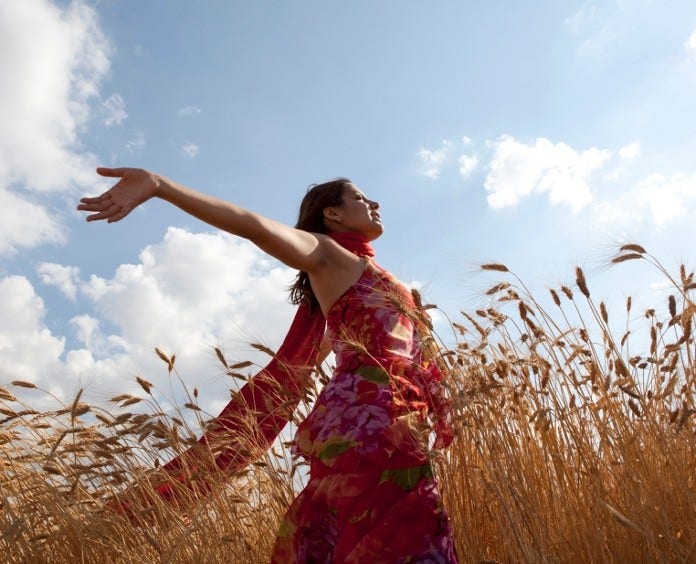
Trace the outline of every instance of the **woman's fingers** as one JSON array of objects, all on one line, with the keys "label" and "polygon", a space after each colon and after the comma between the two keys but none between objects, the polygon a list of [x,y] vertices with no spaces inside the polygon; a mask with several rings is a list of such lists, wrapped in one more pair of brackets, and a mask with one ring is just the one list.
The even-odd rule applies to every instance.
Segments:
[{"label": "woman's fingers", "polygon": [[79,210],[90,211],[101,210],[111,206],[113,203],[110,192],[106,192],[101,195],[94,197],[85,197],[81,198],[77,209]]},{"label": "woman's fingers", "polygon": [[99,210],[101,206],[99,206],[98,202],[89,201],[88,202],[86,198],[82,198],[81,203],[77,206],[77,210],[84,211],[94,211]]},{"label": "woman's fingers", "polygon": [[110,204],[110,198],[105,195],[95,197],[84,197],[80,199],[80,203],[77,208],[78,210],[91,211],[99,209],[108,203]]},{"label": "woman's fingers", "polygon": [[117,168],[101,167],[97,167],[96,171],[99,175],[107,177],[121,177],[126,173],[127,168]]},{"label": "woman's fingers", "polygon": [[101,210],[105,206],[110,206],[113,202],[111,193],[111,189],[99,196],[93,197],[84,197],[80,199],[80,203],[77,208],[78,210],[89,211]]},{"label": "woman's fingers", "polygon": [[102,220],[106,219],[109,222],[117,221],[111,218],[121,211],[120,208],[116,209],[110,209],[102,211],[98,213],[87,216],[86,219],[89,222],[97,220]]},{"label": "woman's fingers", "polygon": [[107,219],[107,222],[110,223],[119,221],[127,216],[130,212],[131,211],[123,208],[119,208],[114,214]]},{"label": "woman's fingers", "polygon": [[77,209],[87,209],[85,206],[93,205],[101,201],[99,197],[84,197],[80,199],[81,204],[79,204]]},{"label": "woman's fingers", "polygon": [[83,198],[77,209],[82,211],[91,212],[98,212],[86,217],[86,221],[104,220],[105,218],[109,222],[117,221],[124,218],[131,211],[122,205],[114,201],[107,194],[103,196],[95,198]]}]

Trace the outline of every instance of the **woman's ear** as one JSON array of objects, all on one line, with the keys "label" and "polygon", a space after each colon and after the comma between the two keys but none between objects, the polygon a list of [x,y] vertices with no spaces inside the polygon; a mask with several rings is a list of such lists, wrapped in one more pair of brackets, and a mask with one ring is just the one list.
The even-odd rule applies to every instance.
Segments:
[{"label": "woman's ear", "polygon": [[340,211],[338,207],[332,206],[323,209],[323,215],[325,220],[336,221],[340,221]]}]

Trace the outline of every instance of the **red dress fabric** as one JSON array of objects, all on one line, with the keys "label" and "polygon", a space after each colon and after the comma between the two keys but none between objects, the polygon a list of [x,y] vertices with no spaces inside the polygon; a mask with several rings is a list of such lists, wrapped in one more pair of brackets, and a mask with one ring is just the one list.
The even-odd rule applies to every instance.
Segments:
[{"label": "red dress fabric", "polygon": [[159,496],[175,502],[183,493],[201,495],[212,488],[201,469],[214,467],[229,472],[241,470],[273,442],[290,418],[308,386],[319,343],[326,323],[337,362],[333,377],[320,393],[310,414],[297,429],[294,450],[310,463],[309,482],[288,510],[279,531],[272,558],[273,563],[452,563],[457,561],[449,523],[429,461],[428,437],[435,430],[435,448],[445,448],[452,440],[450,413],[437,364],[426,359],[419,335],[426,334],[410,292],[391,275],[368,258],[373,254],[367,242],[354,240],[356,234],[331,234],[342,245],[365,258],[365,268],[359,280],[338,299],[325,318],[301,305],[286,338],[272,362],[237,393],[196,446],[163,467],[178,485],[169,483],[156,488]]},{"label": "red dress fabric", "polygon": [[[206,495],[213,485],[209,482],[210,470],[215,469],[230,472],[239,471],[268,449],[288,422],[310,383],[310,378],[317,360],[321,341],[327,325],[321,311],[312,309],[306,302],[299,306],[285,339],[270,362],[236,393],[197,444],[162,467],[170,479],[155,489],[157,494],[169,502],[177,502],[182,495]],[[374,250],[364,236],[355,232],[333,232],[328,235],[346,249],[361,257],[374,257]],[[130,503],[124,500],[119,506],[127,514],[130,510]]]},{"label": "red dress fabric", "polygon": [[327,316],[327,324],[336,358],[336,368],[332,378],[319,395],[310,414],[299,426],[295,439],[295,451],[310,462],[309,482],[290,507],[278,534],[272,561],[279,564],[309,562],[363,563],[427,562],[450,563],[457,561],[448,519],[434,478],[428,455],[429,415],[437,432],[436,446],[446,446],[452,439],[438,366],[424,359],[419,334],[419,322],[410,292],[385,271],[368,260],[360,280],[333,305]]},{"label": "red dress fabric", "polygon": [[212,426],[199,440],[197,445],[167,463],[163,468],[174,482],[156,487],[157,494],[168,501],[174,502],[183,494],[203,495],[209,492],[211,486],[204,479],[196,480],[198,469],[214,467],[227,472],[239,471],[267,450],[289,421],[311,381],[311,376],[325,327],[324,316],[311,312],[307,306],[300,306],[284,341],[270,363],[237,392],[215,420]]}]

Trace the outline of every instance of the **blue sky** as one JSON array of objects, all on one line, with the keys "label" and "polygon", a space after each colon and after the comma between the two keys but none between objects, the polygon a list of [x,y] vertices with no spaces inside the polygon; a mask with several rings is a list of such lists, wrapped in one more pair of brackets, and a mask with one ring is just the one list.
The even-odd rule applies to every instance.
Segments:
[{"label": "blue sky", "polygon": [[550,285],[572,281],[576,263],[588,269],[590,282],[618,308],[634,287],[660,299],[660,277],[632,265],[605,273],[603,267],[618,242],[639,241],[668,265],[693,264],[696,209],[696,8],[692,2],[639,0],[504,2],[317,1],[273,2],[98,1],[0,0],[0,385],[17,378],[31,380],[67,398],[83,385],[96,398],[133,389],[136,373],[168,388],[166,370],[152,352],[155,345],[177,356],[177,367],[188,385],[201,387],[203,404],[213,411],[226,402],[228,383],[221,374],[211,347],[220,345],[230,359],[250,358],[249,340],[278,345],[291,315],[284,291],[294,273],[239,240],[217,233],[159,201],[150,202],[117,225],[87,225],[74,208],[80,195],[98,193],[106,186],[92,171],[97,164],[144,167],[291,224],[299,201],[309,183],[348,175],[368,196],[381,202],[386,232],[376,245],[379,261],[405,280],[423,287],[427,298],[451,315],[480,302],[487,281],[473,272],[478,261],[503,261],[542,292]]}]

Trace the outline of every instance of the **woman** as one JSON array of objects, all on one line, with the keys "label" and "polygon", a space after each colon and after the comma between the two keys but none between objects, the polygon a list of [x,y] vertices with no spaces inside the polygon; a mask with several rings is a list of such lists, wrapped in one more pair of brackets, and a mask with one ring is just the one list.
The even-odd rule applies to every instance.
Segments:
[{"label": "woman", "polygon": [[185,492],[201,493],[211,489],[210,470],[240,470],[273,441],[306,391],[324,331],[336,356],[336,369],[306,419],[298,426],[294,449],[310,462],[309,482],[285,515],[273,553],[273,562],[457,562],[451,533],[429,460],[428,441],[431,420],[436,433],[435,448],[445,448],[452,439],[448,407],[442,391],[441,376],[432,354],[426,318],[414,302],[410,292],[372,260],[371,242],[383,233],[378,203],[370,200],[346,178],[311,187],[302,203],[296,229],[231,204],[196,192],[148,171],[129,168],[98,168],[99,175],[120,179],[113,187],[97,197],[82,199],[78,209],[91,213],[86,220],[120,221],[139,205],[153,197],[161,198],[211,225],[247,239],[287,265],[300,271],[290,296],[299,307],[291,329],[272,362],[236,394],[197,447],[166,465],[165,469],[180,485],[165,484],[156,490],[162,498],[174,501]]}]

